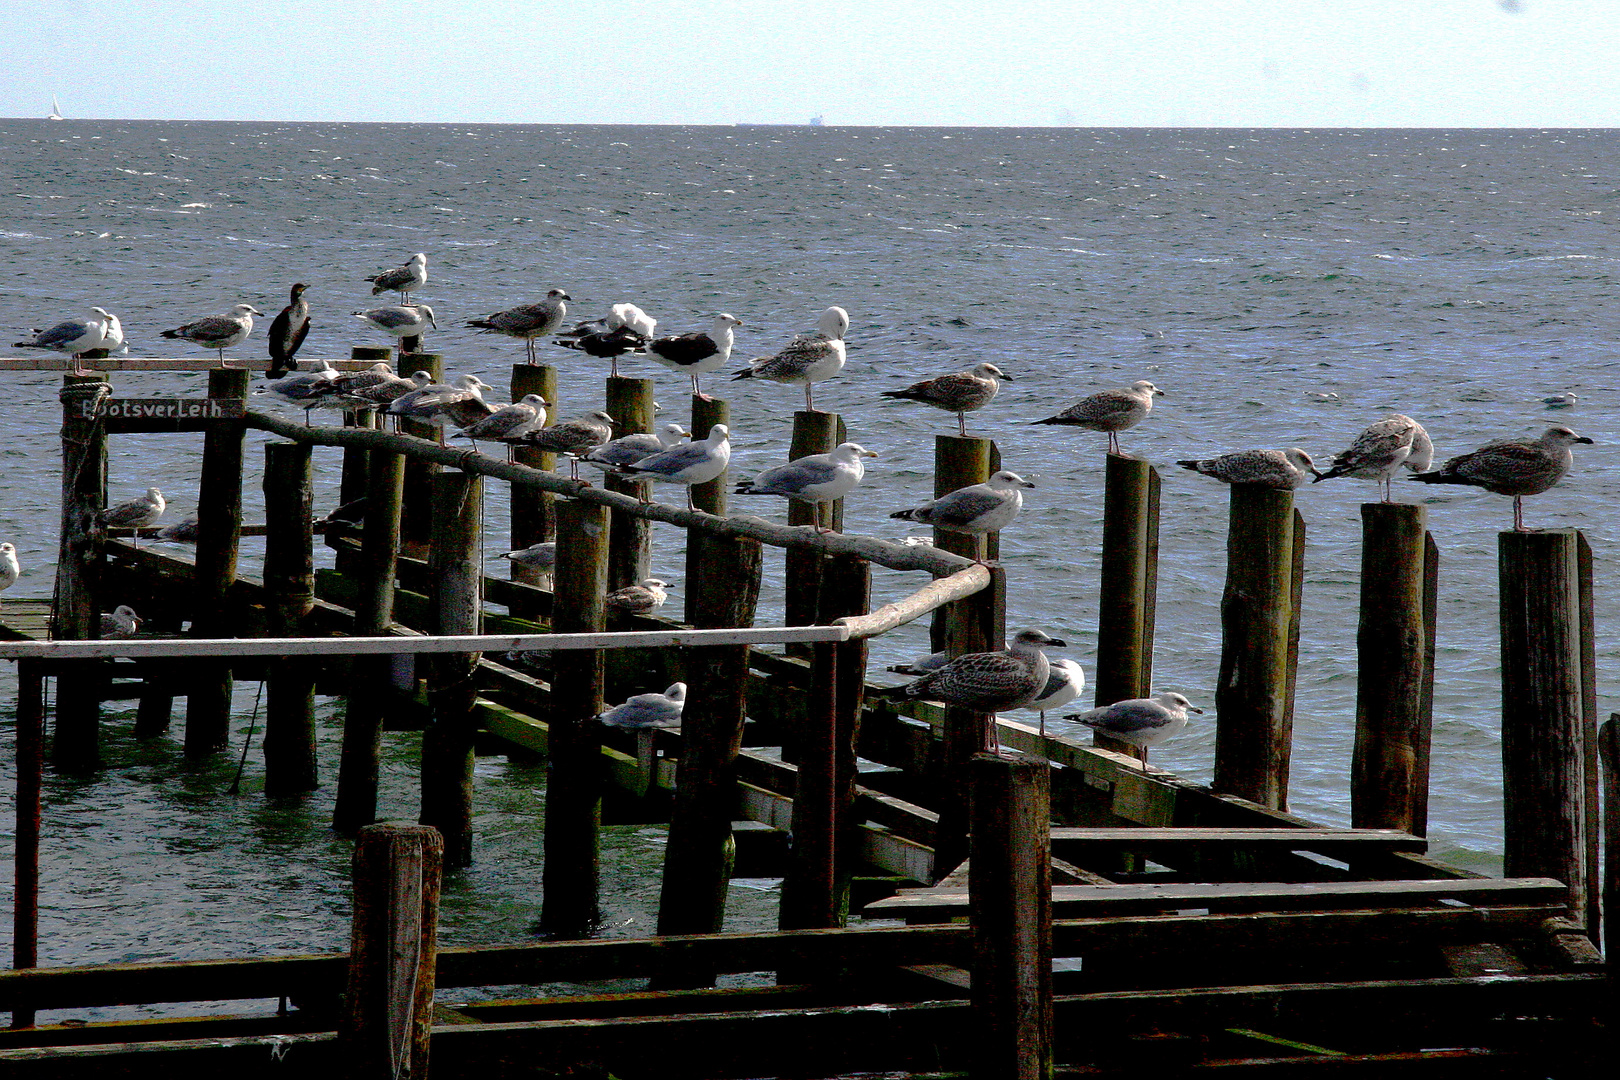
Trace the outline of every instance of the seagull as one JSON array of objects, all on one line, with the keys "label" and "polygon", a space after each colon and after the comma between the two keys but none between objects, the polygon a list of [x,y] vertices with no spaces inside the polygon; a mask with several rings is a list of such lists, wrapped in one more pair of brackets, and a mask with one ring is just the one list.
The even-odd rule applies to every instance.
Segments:
[{"label": "seagull", "polygon": [[386,407],[399,398],[431,383],[431,376],[424,372],[415,373],[421,376],[421,381],[396,375],[386,363],[379,362],[366,371],[342,374],[333,382],[332,393],[348,409],[359,412]]},{"label": "seagull", "polygon": [[743,481],[738,484],[735,494],[746,495],[766,494],[783,496],[812,504],[814,510],[816,531],[831,532],[830,526],[824,530],[820,523],[821,505],[843,498],[859,484],[864,476],[863,458],[879,456],[854,442],[845,442],[826,454],[810,455],[764,470],[751,481]]},{"label": "seagull", "polygon": [[521,565],[537,571],[550,571],[554,565],[556,557],[556,542],[541,542],[522,549],[505,553],[498,557],[509,559],[514,565]]},{"label": "seagull", "polygon": [[1049,659],[1049,676],[1040,696],[1023,707],[1039,711],[1040,720],[1040,734],[1044,737],[1046,733],[1045,714],[1047,710],[1061,707],[1076,699],[1085,687],[1085,677],[1082,667],[1078,662],[1066,658]]},{"label": "seagull", "polygon": [[895,673],[917,676],[926,674],[944,666],[951,658],[948,652],[941,651],[917,658],[909,662],[890,666],[885,669]]},{"label": "seagull", "polygon": [[537,447],[541,450],[570,455],[571,477],[578,480],[578,456],[611,440],[614,420],[607,412],[597,410],[578,418],[574,418],[548,427],[529,431],[520,440],[521,445]]},{"label": "seagull", "polygon": [[710,331],[657,338],[648,341],[645,347],[648,356],[674,370],[688,372],[691,377],[694,396],[703,401],[713,401],[711,397],[702,393],[699,384],[699,375],[720,369],[728,362],[733,343],[733,328],[743,326],[742,321],[727,313],[715,315]]},{"label": "seagull", "polygon": [[275,378],[289,370],[296,369],[296,356],[308,333],[310,325],[309,305],[304,295],[308,287],[302,283],[292,285],[289,304],[274,319],[268,332],[268,348],[272,363],[266,377]]},{"label": "seagull", "polygon": [[466,325],[487,334],[500,334],[526,342],[529,365],[537,364],[534,340],[555,332],[566,316],[567,306],[565,302],[573,298],[562,289],[551,289],[544,300],[508,309],[468,321]]},{"label": "seagull", "polygon": [[617,363],[619,357],[642,350],[649,340],[624,326],[612,330],[602,329],[555,339],[554,344],[579,351],[600,359],[608,359],[611,365],[610,372],[611,377],[618,377]]},{"label": "seagull", "polygon": [[252,391],[256,395],[270,395],[284,402],[304,409],[308,427],[310,409],[336,404],[335,382],[340,373],[324,358],[318,361],[320,366],[317,370],[305,371],[294,370],[280,378],[270,379]]},{"label": "seagull", "polygon": [[691,434],[678,423],[671,422],[663,425],[656,434],[639,433],[622,436],[591,450],[582,456],[581,460],[606,472],[616,474],[619,467],[629,465],[677,445],[684,438],[688,438]]},{"label": "seagull", "polygon": [[324,517],[312,523],[315,526],[323,527],[335,525],[357,528],[364,525],[365,511],[369,501],[366,496],[361,496],[335,508]]},{"label": "seagull", "polygon": [[1578,396],[1572,392],[1563,392],[1542,397],[1541,401],[1550,409],[1570,408],[1578,402]]},{"label": "seagull", "polygon": [[7,590],[15,584],[20,575],[20,566],[15,547],[12,543],[0,543],[0,592]]},{"label": "seagull", "polygon": [[1413,479],[1426,483],[1459,484],[1482,487],[1494,493],[1514,496],[1514,531],[1528,531],[1523,524],[1522,497],[1541,493],[1556,485],[1574,463],[1570,446],[1577,443],[1591,444],[1594,440],[1577,434],[1567,427],[1555,425],[1534,442],[1503,440],[1493,442],[1477,450],[1450,459],[1438,470],[1418,474]]},{"label": "seagull", "polygon": [[[902,695],[909,698],[933,700],[991,715],[991,731],[994,731],[994,714],[1000,711],[1028,707],[1042,695],[1050,676],[1050,665],[1041,646],[1064,647],[1065,642],[1050,637],[1040,629],[1027,629],[1018,633],[1007,650],[964,654],[907,684],[884,692],[885,696]],[[991,738],[987,736],[985,748],[990,749]]]},{"label": "seagull", "polygon": [[377,295],[383,292],[393,290],[401,293],[403,304],[410,304],[410,294],[425,285],[427,278],[426,264],[428,259],[425,253],[419,252],[412,255],[406,264],[364,279],[373,284],[372,295]]},{"label": "seagull", "polygon": [[[88,353],[107,347],[109,326],[117,323],[117,318],[102,307],[90,307],[87,315],[64,320],[47,329],[34,331],[34,340],[14,342],[14,348],[40,348],[69,354],[74,361],[73,373],[77,375],[88,374],[79,362]],[[123,344],[121,326],[118,331],[119,344]]]},{"label": "seagull", "polygon": [[1118,439],[1118,432],[1135,426],[1150,414],[1155,396],[1164,396],[1164,392],[1146,380],[1138,380],[1126,388],[1101,391],[1085,398],[1055,416],[1034,422],[1039,424],[1070,425],[1109,434],[1109,451],[1123,456]]},{"label": "seagull", "polygon": [[[1390,487],[1391,478],[1411,457],[1420,434],[1432,458],[1432,445],[1420,424],[1403,414],[1394,414],[1371,425],[1359,433],[1348,449],[1335,456],[1329,469],[1316,475],[1312,483],[1343,476],[1381,481],[1384,489],[1383,502],[1392,502]],[[1427,468],[1428,463],[1425,459],[1420,468]]]},{"label": "seagull", "polygon": [[99,637],[104,638],[123,638],[133,636],[142,621],[131,607],[119,604],[112,613],[101,613],[99,619]]},{"label": "seagull", "polygon": [[836,375],[844,368],[846,357],[844,336],[849,326],[849,316],[842,307],[832,306],[822,312],[817,332],[799,335],[775,355],[750,360],[750,368],[733,376],[733,381],[754,378],[804,386],[807,411],[813,411],[813,384]]},{"label": "seagull", "polygon": [[154,539],[159,542],[183,544],[196,544],[199,530],[199,519],[197,515],[191,515],[180,521],[169,525],[160,530],[155,534]]},{"label": "seagull", "polygon": [[603,600],[606,608],[626,614],[647,615],[663,606],[667,600],[667,583],[659,579],[648,577],[637,583],[608,593]]},{"label": "seagull", "polygon": [[688,687],[684,682],[675,682],[661,694],[651,693],[633,696],[622,704],[602,713],[598,718],[604,724],[615,727],[638,729],[663,728],[680,724]]},{"label": "seagull", "polygon": [[679,483],[687,486],[688,510],[694,510],[691,491],[692,486],[714,480],[724,473],[729,463],[730,451],[728,426],[716,423],[706,439],[680,444],[621,468],[622,473],[632,479]]},{"label": "seagull", "polygon": [[239,344],[249,336],[253,328],[253,317],[264,315],[250,304],[236,304],[227,314],[206,317],[170,330],[161,331],[161,337],[168,339],[181,339],[203,347],[216,349],[222,366],[226,365],[224,351]]},{"label": "seagull", "polygon": [[1304,483],[1306,475],[1319,476],[1309,455],[1296,447],[1283,450],[1243,450],[1208,459],[1177,461],[1182,467],[1211,477],[1228,484],[1247,484],[1280,490],[1294,490]]},{"label": "seagull", "polygon": [[157,487],[149,487],[144,495],[109,507],[102,511],[100,519],[105,528],[129,528],[134,530],[136,547],[139,543],[140,531],[153,525],[162,517],[168,503]]},{"label": "seagull", "polygon": [[390,404],[387,413],[434,426],[439,430],[439,441],[443,446],[443,426],[446,422],[465,426],[490,415],[495,410],[483,400],[482,391],[494,389],[474,375],[468,374],[453,379],[453,385],[431,384],[403,395]]},{"label": "seagull", "polygon": [[1003,470],[992,475],[987,482],[958,489],[938,498],[907,510],[891,513],[890,517],[931,525],[938,529],[975,535],[1001,531],[1015,519],[1022,507],[1022,489],[1036,486],[1014,473]]},{"label": "seagull", "polygon": [[901,390],[883,392],[882,397],[915,401],[957,414],[959,422],[959,435],[966,437],[965,412],[979,409],[988,404],[998,393],[1001,381],[1014,381],[992,363],[982,363],[971,369],[917,382]]},{"label": "seagull", "polygon": [[459,434],[472,440],[476,449],[477,439],[507,443],[509,463],[511,461],[516,442],[530,431],[543,427],[547,418],[546,401],[541,394],[527,394],[518,402],[503,406],[485,417],[463,428]]},{"label": "seagull", "polygon": [[1192,705],[1188,699],[1179,693],[1167,692],[1148,698],[1124,700],[1107,706],[1067,715],[1064,719],[1083,724],[1108,737],[1131,744],[1142,750],[1141,771],[1146,774],[1147,749],[1166,741],[1182,731],[1188,725],[1188,712],[1202,714],[1203,710]]},{"label": "seagull", "polygon": [[429,324],[437,328],[432,308],[424,304],[404,304],[357,311],[352,314],[384,333],[400,340],[400,349],[404,349],[403,340],[409,338],[420,338]]}]

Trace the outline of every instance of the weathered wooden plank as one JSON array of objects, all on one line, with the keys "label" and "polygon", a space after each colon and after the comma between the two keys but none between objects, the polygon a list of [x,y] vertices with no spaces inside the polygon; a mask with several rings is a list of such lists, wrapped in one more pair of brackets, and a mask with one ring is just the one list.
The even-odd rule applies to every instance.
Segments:
[{"label": "weathered wooden plank", "polygon": [[[61,372],[73,370],[76,362],[82,370],[103,372],[118,371],[152,371],[203,372],[221,370],[218,358],[197,358],[103,357],[77,361],[61,356],[0,356],[0,371],[37,372]],[[270,369],[272,362],[266,358],[229,358],[230,370],[265,371]],[[346,371],[359,371],[368,369],[374,361],[343,357],[326,360],[333,368]],[[319,365],[319,359],[301,358],[298,365],[304,370],[312,370]]]},{"label": "weathered wooden plank", "polygon": [[[1183,908],[1209,908],[1213,910],[1289,910],[1398,905],[1421,901],[1451,900],[1474,904],[1564,902],[1568,891],[1562,883],[1544,877],[1442,881],[1354,881],[1344,882],[1135,884],[1112,886],[1058,886],[1053,889],[1054,910],[1067,915],[1111,913],[1116,914]],[[869,904],[866,911],[873,915],[914,918],[925,912],[947,918],[964,913],[969,897],[965,889],[903,890],[899,895]]]},{"label": "weathered wooden plank", "polygon": [[1166,828],[1086,828],[1054,826],[1052,830],[1053,851],[1064,857],[1077,860],[1104,850],[1130,850],[1156,854],[1193,853],[1198,849],[1213,847],[1307,851],[1343,858],[1369,851],[1426,852],[1427,840],[1393,829],[1325,829],[1172,827]]}]

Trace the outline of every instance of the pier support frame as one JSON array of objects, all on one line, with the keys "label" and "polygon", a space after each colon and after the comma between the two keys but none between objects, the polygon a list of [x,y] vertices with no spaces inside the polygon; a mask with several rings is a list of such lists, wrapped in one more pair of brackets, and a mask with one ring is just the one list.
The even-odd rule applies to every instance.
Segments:
[{"label": "pier support frame", "polygon": [[[1099,608],[1097,655],[1093,681],[1094,704],[1099,707],[1151,695],[1158,560],[1160,475],[1144,460],[1110,453],[1106,457],[1100,596],[1107,599]],[[1143,752],[1130,744],[1099,733],[1094,736],[1094,745],[1139,758]]]},{"label": "pier support frame", "polygon": [[[651,522],[613,509],[610,513],[610,531],[608,589],[614,590],[635,584],[649,575],[651,552]],[[606,387],[606,411],[614,420],[613,437],[618,438],[632,434],[650,433],[653,429],[653,383],[651,379],[609,376]],[[603,482],[608,490],[626,494],[644,501],[649,497],[651,483],[610,476]]]},{"label": "pier support frame", "polygon": [[[275,636],[300,636],[313,605],[313,563],[311,457],[309,444],[284,442],[266,444],[263,486],[268,526],[264,567],[269,632]],[[296,794],[315,790],[319,785],[314,711],[315,663],[309,658],[279,657],[268,664],[264,749],[266,795]]]},{"label": "pier support frame", "polygon": [[[66,375],[60,396],[64,416],[61,430],[62,476],[61,532],[56,573],[53,635],[62,639],[86,639],[100,635],[96,594],[100,561],[98,517],[106,501],[107,457],[105,422],[85,412],[110,390],[103,377]],[[79,664],[73,677],[57,679],[56,721],[51,760],[58,769],[89,772],[101,764],[99,731],[101,663]]]},{"label": "pier support frame", "polygon": [[[228,606],[228,593],[236,578],[241,524],[243,459],[245,424],[238,418],[212,421],[204,435],[203,461],[197,497],[198,516],[193,631],[194,636],[220,638],[234,636]],[[188,757],[205,757],[225,749],[228,745],[234,683],[229,661],[197,662],[188,675],[189,689],[183,750]],[[217,369],[209,371],[209,398],[246,399],[251,373],[237,369]]]}]

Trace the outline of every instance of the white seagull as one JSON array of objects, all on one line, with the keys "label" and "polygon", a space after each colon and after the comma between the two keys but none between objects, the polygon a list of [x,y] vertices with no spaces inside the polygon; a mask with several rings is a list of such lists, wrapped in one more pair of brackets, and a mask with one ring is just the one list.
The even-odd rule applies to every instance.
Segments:
[{"label": "white seagull", "polygon": [[636,729],[664,728],[680,724],[688,687],[684,682],[675,682],[662,693],[650,693],[633,696],[622,704],[599,715],[599,720],[606,725],[623,728]]},{"label": "white seagull", "polygon": [[764,470],[751,481],[741,481],[735,493],[746,495],[777,495],[809,503],[814,507],[816,531],[832,531],[822,527],[820,520],[821,506],[843,498],[859,484],[864,476],[863,458],[879,456],[854,442],[845,442],[827,454],[810,455]]},{"label": "white seagull", "polygon": [[693,395],[703,401],[714,400],[700,391],[699,375],[717,370],[728,362],[733,344],[733,329],[743,325],[742,321],[727,313],[716,315],[709,331],[650,339],[645,348],[647,355],[673,370],[686,372],[691,376]]},{"label": "white seagull", "polygon": [[632,479],[686,484],[688,509],[694,510],[690,487],[714,480],[724,473],[729,463],[730,451],[728,426],[721,424],[713,425],[707,438],[678,445],[623,467],[621,471]]},{"label": "white seagull", "polygon": [[1068,714],[1064,719],[1084,724],[1111,738],[1126,742],[1142,750],[1141,767],[1145,775],[1147,765],[1147,749],[1169,740],[1187,726],[1189,712],[1202,714],[1203,710],[1192,705],[1188,699],[1179,693],[1167,692],[1148,698],[1126,700],[1076,714]]}]

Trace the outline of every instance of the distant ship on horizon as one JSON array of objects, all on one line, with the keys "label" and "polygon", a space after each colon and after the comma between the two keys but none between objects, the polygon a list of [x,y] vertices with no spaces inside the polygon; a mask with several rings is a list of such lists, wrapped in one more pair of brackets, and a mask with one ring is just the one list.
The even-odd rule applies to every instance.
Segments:
[{"label": "distant ship on horizon", "polygon": [[51,96],[52,102],[51,111],[46,118],[48,120],[54,120],[59,121],[65,119],[61,112],[60,105],[54,92]]},{"label": "distant ship on horizon", "polygon": [[[788,122],[757,122],[737,121],[734,126],[743,127],[793,126],[802,126]],[[819,127],[824,126],[824,117],[818,114],[811,117],[804,126]]]}]

